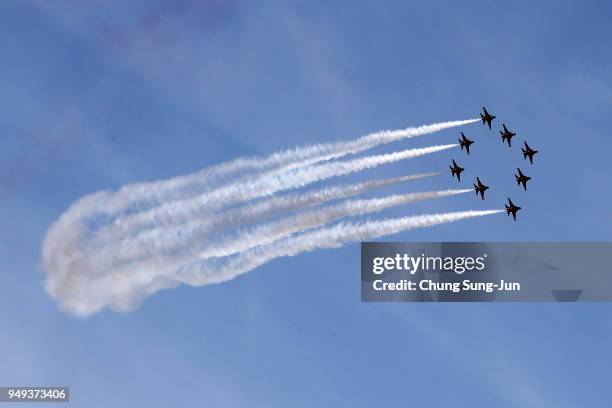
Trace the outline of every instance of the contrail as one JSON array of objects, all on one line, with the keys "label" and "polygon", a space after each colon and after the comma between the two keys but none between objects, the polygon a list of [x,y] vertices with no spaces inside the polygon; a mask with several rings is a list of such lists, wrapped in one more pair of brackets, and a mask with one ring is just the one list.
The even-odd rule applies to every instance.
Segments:
[{"label": "contrail", "polygon": [[300,213],[294,216],[270,223],[258,226],[252,230],[233,237],[228,237],[213,245],[209,245],[196,256],[201,260],[216,257],[223,257],[238,253],[257,246],[265,245],[293,234],[327,224],[337,219],[352,216],[356,216],[380,211],[387,208],[417,201],[440,198],[471,192],[471,189],[462,189],[460,190],[450,190],[423,192],[389,196],[380,198],[353,200],[348,200],[333,206]]},{"label": "contrail", "polygon": [[391,153],[369,156],[343,161],[333,161],[294,170],[290,172],[272,176],[264,175],[256,179],[231,184],[203,194],[195,198],[181,201],[173,201],[162,204],[147,211],[115,219],[111,227],[123,233],[134,233],[147,227],[179,222],[191,219],[195,215],[203,216],[211,211],[229,204],[235,204],[257,198],[272,195],[276,192],[303,187],[312,183],[369,169],[382,165],[417,157],[449,149],[457,146],[457,144],[448,144],[422,148],[408,149]]},{"label": "contrail", "polygon": [[478,118],[469,120],[450,121],[399,130],[388,130],[375,132],[351,141],[311,145],[275,153],[265,158],[258,157],[242,158],[210,167],[192,174],[159,181],[129,184],[121,188],[117,192],[103,191],[86,196],[74,203],[62,216],[64,223],[68,224],[71,220],[87,218],[106,219],[117,217],[122,211],[132,214],[155,207],[162,203],[176,202],[185,198],[200,194],[210,188],[215,188],[217,179],[222,179],[224,183],[234,180],[237,173],[246,173],[246,180],[242,179],[242,185],[252,177],[259,177],[261,171],[269,170],[266,176],[273,178],[287,172],[323,161],[339,158],[349,154],[355,154],[379,145],[411,137],[429,134],[450,128],[478,122]]},{"label": "contrail", "polygon": [[[249,230],[239,231],[214,242],[210,242],[210,224],[205,221],[196,226],[188,226],[180,236],[174,228],[154,234],[152,239],[141,240],[135,239],[125,240],[119,245],[115,245],[108,248],[95,248],[89,258],[101,267],[112,268],[122,263],[134,262],[143,258],[166,253],[177,255],[184,252],[186,257],[192,261],[227,256],[257,246],[263,245],[296,233],[324,225],[341,218],[377,212],[387,208],[418,201],[441,198],[471,192],[471,189],[458,189],[393,195],[380,198],[349,200],[327,207],[317,208],[264,224],[258,225]],[[222,213],[218,218],[224,223],[224,217]]]},{"label": "contrail", "polygon": [[152,257],[135,264],[128,264],[111,270],[99,269],[99,265],[87,258],[75,259],[64,265],[64,269],[47,269],[46,290],[58,301],[63,309],[77,315],[86,316],[96,312],[106,307],[121,311],[131,310],[143,299],[162,289],[173,287],[182,283],[194,286],[224,282],[245,273],[279,257],[296,255],[300,253],[318,249],[339,247],[354,241],[369,240],[415,228],[427,227],[469,218],[499,213],[504,210],[489,210],[485,211],[469,211],[413,216],[392,219],[372,220],[360,223],[342,223],[292,236],[264,245],[249,249],[232,256],[198,261],[186,265],[177,263],[173,257]]},{"label": "contrail", "polygon": [[330,201],[355,196],[377,189],[388,186],[415,180],[436,176],[442,174],[439,172],[431,172],[381,179],[369,180],[355,183],[326,187],[301,193],[293,193],[280,196],[274,196],[255,203],[246,205],[238,208],[228,210],[223,216],[226,221],[226,225],[236,225],[261,219],[268,215],[276,215],[283,214],[288,211],[293,211],[324,203]]},{"label": "contrail", "polygon": [[361,223],[341,223],[331,227],[323,228],[285,239],[266,245],[248,250],[229,258],[221,258],[214,266],[206,262],[193,264],[188,268],[183,269],[178,280],[189,285],[198,286],[226,281],[234,278],[278,257],[291,256],[318,249],[336,248],[355,241],[365,241],[389,235],[416,228],[422,228],[444,223],[454,222],[465,219],[500,213],[505,210],[485,210],[481,211],[468,211],[412,216],[390,219],[368,221]]},{"label": "contrail", "polygon": [[350,141],[318,144],[299,147],[275,153],[265,157],[254,157],[240,158],[213,166],[191,174],[160,181],[129,184],[123,187],[105,203],[108,212],[113,213],[123,210],[135,204],[148,205],[155,205],[160,202],[170,199],[177,200],[200,193],[218,182],[226,183],[231,179],[242,176],[250,177],[254,174],[275,169],[282,171],[287,171],[324,161],[340,158],[347,155],[359,153],[377,146],[408,138],[429,134],[455,127],[473,124],[481,119],[468,119],[466,120],[450,121],[396,130],[386,130],[374,132]]},{"label": "contrail", "polygon": [[125,254],[143,245],[150,245],[151,251],[158,251],[162,249],[160,244],[163,240],[163,236],[179,237],[185,239],[192,237],[197,233],[199,238],[220,230],[286,214],[291,211],[295,211],[334,200],[358,195],[386,186],[439,175],[439,172],[433,172],[366,181],[356,183],[327,187],[302,193],[292,193],[279,196],[273,196],[260,201],[229,209],[213,217],[204,217],[199,213],[190,219],[181,218],[171,225],[164,227],[159,224],[153,229],[145,230],[135,235],[127,235],[125,230],[119,233],[111,228],[98,231],[96,242],[99,246],[105,242],[111,242],[107,253],[114,254],[121,252]]},{"label": "contrail", "polygon": [[[258,253],[268,248],[279,257],[284,250],[289,255],[309,250],[343,245],[360,233],[374,237],[394,232],[386,223],[393,221],[407,229],[453,221],[451,214],[478,214],[461,216],[457,219],[486,214],[482,212],[453,213],[423,216],[404,225],[410,217],[357,224],[326,225],[340,218],[375,212],[387,207],[421,199],[457,194],[459,190],[406,194],[366,200],[350,200],[323,207],[324,202],[355,196],[375,188],[427,175],[419,175],[330,187],[301,194],[288,192],[313,183],[452,148],[457,144],[440,145],[347,159],[342,157],[362,152],[382,144],[476,122],[478,118],[395,130],[376,132],[350,141],[311,145],[283,151],[264,157],[243,158],[213,166],[195,173],[160,181],[130,184],[115,191],[102,191],[85,196],[71,205],[48,230],[42,249],[42,263],[46,276],[46,289],[65,310],[84,316],[106,307],[124,311],[156,291],[182,283],[223,281],[273,259]],[[214,231],[225,230],[228,238],[212,239]],[[319,244],[307,240],[318,239],[322,233]],[[287,192],[281,196],[271,197],[278,192]],[[249,229],[243,228],[248,223],[255,223]],[[261,224],[266,217],[275,219]],[[254,256],[253,260],[244,259],[250,254]]]},{"label": "contrail", "polygon": [[[444,150],[457,146],[456,144],[451,144],[406,150],[385,154],[364,157],[350,160],[331,162],[296,170],[288,174],[283,174],[273,178],[264,177],[250,182],[241,182],[217,189],[205,194],[205,208],[217,208],[230,202],[234,204],[251,199],[270,195],[281,190],[301,187],[314,182],[363,170],[377,166]],[[110,192],[100,192],[86,196],[72,205],[49,229],[43,243],[42,254],[43,267],[47,271],[54,271],[58,274],[67,274],[79,262],[88,262],[84,255],[88,250],[87,245],[90,241],[92,231],[105,223],[106,219],[103,215],[107,208]],[[136,214],[127,222],[119,225],[119,230],[128,235],[138,231],[147,225],[154,227],[165,222],[173,222],[178,213],[188,213],[187,219],[198,212],[200,202],[193,202],[167,203],[147,212],[146,218],[141,214]],[[116,222],[112,225],[117,228]]]},{"label": "contrail", "polygon": [[[43,253],[52,253],[57,243],[50,242],[48,235],[71,234],[70,239],[79,239],[74,235],[75,229],[70,230],[72,224],[77,223],[84,219],[107,220],[118,217],[122,212],[132,214],[155,207],[162,203],[173,202],[198,194],[216,184],[215,179],[225,182],[235,179],[236,174],[245,173],[249,177],[260,176],[259,172],[276,168],[276,171],[268,171],[268,177],[280,176],[285,172],[320,162],[367,150],[381,144],[388,143],[406,138],[432,133],[446,129],[478,122],[478,118],[465,120],[444,122],[399,130],[391,130],[375,132],[351,141],[312,145],[276,153],[264,158],[259,157],[243,158],[220,164],[189,175],[176,177],[168,180],[129,184],[121,188],[117,192],[103,191],[88,195],[73,203],[54,225],[49,232],[45,241],[47,249],[43,249]],[[62,243],[57,250],[62,251]],[[242,179],[241,186],[247,181]]]}]

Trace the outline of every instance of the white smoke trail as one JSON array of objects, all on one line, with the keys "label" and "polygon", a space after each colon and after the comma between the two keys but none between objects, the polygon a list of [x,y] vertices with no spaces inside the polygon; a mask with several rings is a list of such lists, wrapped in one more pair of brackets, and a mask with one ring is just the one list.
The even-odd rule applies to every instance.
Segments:
[{"label": "white smoke trail", "polygon": [[[445,145],[399,151],[393,153],[364,157],[346,161],[331,162],[300,169],[272,178],[265,177],[249,182],[241,182],[224,187],[205,194],[207,204],[213,208],[232,202],[236,203],[254,198],[270,195],[281,190],[300,187],[318,181],[337,176],[344,175],[385,164],[440,151],[454,147],[456,144]],[[101,208],[107,210],[105,206],[111,192],[100,192],[85,197],[73,204],[50,228],[43,243],[42,256],[44,270],[57,275],[68,275],[75,265],[87,261],[83,254],[87,252],[87,244],[91,239],[92,230],[98,229],[98,225],[104,225],[105,220],[94,208]],[[184,203],[167,203],[147,212],[148,216],[143,218],[141,213],[133,216],[139,221],[123,225],[123,234],[130,236],[142,228],[141,224],[154,226],[166,219],[173,223],[173,217],[181,213],[188,213],[187,219],[198,212],[198,203],[194,202]],[[93,214],[98,214],[97,218],[93,216],[89,209],[94,209]],[[156,233],[160,233],[160,229],[156,229]]]},{"label": "white smoke trail", "polygon": [[129,264],[109,270],[99,269],[97,264],[86,257],[82,257],[67,264],[68,270],[47,270],[46,289],[58,301],[63,310],[85,317],[106,307],[121,311],[131,310],[141,301],[150,295],[162,289],[176,286],[182,283],[194,286],[223,282],[234,278],[278,257],[293,256],[300,253],[317,249],[338,247],[354,241],[369,240],[415,228],[419,228],[502,212],[504,210],[489,210],[487,211],[470,211],[414,216],[391,219],[368,221],[361,223],[342,223],[292,236],[264,245],[252,248],[229,257],[197,261],[186,265],[177,263],[173,257],[151,257],[135,264]]},{"label": "white smoke trail", "polygon": [[227,281],[258,267],[276,258],[287,256],[294,256],[304,252],[327,248],[337,248],[354,241],[365,241],[389,235],[416,228],[428,227],[444,223],[454,222],[465,219],[501,213],[505,210],[485,210],[481,211],[467,211],[413,216],[391,219],[368,221],[361,223],[343,223],[294,236],[266,245],[247,250],[229,258],[222,258],[215,264],[200,262],[183,269],[178,280],[189,285],[196,286]]},{"label": "white smoke trail", "polygon": [[287,173],[262,176],[256,179],[231,184],[203,194],[195,198],[181,201],[170,201],[144,212],[117,218],[113,223],[112,228],[121,232],[122,235],[137,232],[148,227],[180,222],[203,216],[211,211],[229,204],[234,204],[261,197],[268,196],[280,191],[302,187],[312,183],[335,177],[342,176],[374,167],[441,151],[456,147],[457,143],[422,148],[410,149],[390,153],[364,157],[345,161],[335,161],[298,169]]},{"label": "white smoke trail", "polygon": [[[60,238],[63,233],[67,240],[76,244],[86,229],[81,226],[74,226],[80,220],[89,219],[92,223],[105,222],[118,216],[123,212],[129,214],[152,208],[163,202],[176,201],[200,193],[210,186],[214,186],[217,179],[221,179],[225,182],[232,181],[239,172],[247,173],[249,177],[260,176],[260,172],[276,168],[276,171],[270,171],[267,175],[272,178],[281,175],[285,172],[319,162],[360,152],[382,144],[415,136],[423,135],[458,126],[474,123],[477,119],[445,122],[400,130],[375,132],[352,141],[323,144],[296,148],[273,154],[265,158],[243,158],[220,164],[189,175],[176,177],[172,179],[152,182],[127,184],[116,192],[103,191],[86,196],[71,205],[50,230],[45,240],[43,255],[52,253],[61,254],[68,250],[65,243],[54,242],[48,237]],[[50,262],[56,263],[68,261],[56,259]]]},{"label": "white smoke trail", "polygon": [[[76,202],[51,226],[43,243],[42,262],[47,276],[46,289],[64,308],[77,314],[86,315],[108,306],[117,309],[129,308],[138,300],[162,288],[179,284],[182,271],[191,268],[185,255],[198,254],[198,244],[181,243],[175,237],[169,242],[164,235],[178,225],[198,238],[200,218],[222,219],[225,215],[227,223],[212,221],[213,229],[241,225],[246,220],[256,221],[277,209],[281,212],[295,210],[333,199],[333,194],[349,196],[360,191],[332,190],[327,197],[313,195],[298,199],[290,196],[271,198],[245,207],[233,207],[246,201],[270,196],[278,192],[302,187],[311,183],[372,168],[377,166],[452,148],[455,144],[426,147],[339,161],[342,156],[358,153],[385,143],[476,122],[472,120],[448,122],[395,131],[377,132],[352,141],[308,146],[280,152],[269,156],[241,159],[215,166],[193,174],[156,182],[129,184],[115,192],[103,191],[86,196]],[[325,225],[325,218],[308,217],[312,211],[253,229],[251,237],[259,237],[255,245],[266,246],[309,228]],[[221,262],[223,254],[234,254],[228,260],[254,249],[243,235],[231,252],[222,249],[218,252],[204,251],[204,256],[215,257],[205,261],[196,261],[193,265]],[[134,258],[130,255],[151,253],[149,238],[162,244],[177,242],[166,252],[154,253],[148,257]],[[118,244],[119,252],[106,257],[109,245]],[[337,212],[329,220],[344,216]]]},{"label": "white smoke trail", "polygon": [[214,244],[209,244],[196,256],[200,260],[211,258],[228,256],[258,246],[265,245],[293,234],[324,225],[337,219],[352,216],[356,216],[380,211],[387,208],[418,201],[441,198],[471,192],[471,189],[461,189],[412,193],[400,195],[393,195],[380,198],[353,200],[348,200],[336,205],[313,210],[300,213],[294,216],[258,226],[252,230],[228,237]]},{"label": "white smoke trail", "polygon": [[[263,245],[296,233],[327,224],[332,221],[345,217],[361,215],[376,212],[395,206],[423,200],[441,198],[471,192],[471,189],[461,189],[412,193],[368,199],[347,200],[332,206],[317,208],[264,224],[258,225],[251,229],[242,230],[215,241],[209,236],[211,224],[205,221],[196,226],[188,226],[179,237],[174,229],[155,234],[154,239],[141,240],[135,239],[122,241],[121,245],[106,248],[94,247],[92,252],[86,256],[100,268],[114,269],[119,265],[162,254],[172,254],[174,257],[184,253],[184,258],[175,260],[177,263],[184,264],[213,257],[224,257],[257,246]],[[220,219],[224,218],[222,213]]]},{"label": "white smoke trail", "polygon": [[295,193],[278,196],[273,196],[258,202],[248,204],[221,212],[213,217],[193,216],[192,219],[162,228],[149,229],[132,236],[126,236],[124,231],[118,233],[111,228],[99,231],[93,244],[97,248],[109,242],[106,252],[109,256],[115,256],[132,257],[141,252],[140,248],[147,247],[150,252],[158,252],[168,248],[167,237],[186,239],[202,239],[223,229],[263,220],[272,216],[277,217],[293,211],[324,203],[328,201],[354,196],[386,186],[439,175],[439,171],[376,180],[370,180],[350,184],[327,187],[302,193]]},{"label": "white smoke trail", "polygon": [[355,196],[383,187],[415,180],[441,175],[440,171],[381,179],[369,180],[356,183],[326,187],[316,190],[307,191],[302,193],[294,193],[281,196],[274,196],[255,203],[228,210],[223,216],[226,225],[237,225],[246,222],[251,222],[262,219],[269,215],[276,215],[283,214],[289,211],[293,211],[324,203],[333,200]]},{"label": "white smoke trail", "polygon": [[325,143],[299,147],[275,153],[265,157],[250,157],[237,159],[210,167],[198,172],[161,181],[129,184],[123,187],[105,203],[106,211],[111,214],[125,209],[137,203],[153,206],[168,199],[179,200],[185,197],[200,193],[219,181],[224,183],[241,176],[250,176],[274,169],[286,171],[333,159],[337,159],[350,154],[356,154],[380,145],[413,137],[430,134],[450,128],[471,124],[479,121],[479,118],[444,122],[396,130],[387,130],[374,132],[356,139],[344,142]]}]

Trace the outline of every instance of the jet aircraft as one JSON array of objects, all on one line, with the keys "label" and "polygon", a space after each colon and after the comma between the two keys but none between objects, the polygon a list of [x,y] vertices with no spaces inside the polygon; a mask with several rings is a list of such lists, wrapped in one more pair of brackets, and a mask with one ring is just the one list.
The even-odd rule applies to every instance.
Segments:
[{"label": "jet aircraft", "polygon": [[516,213],[523,207],[521,207],[514,205],[510,198],[508,198],[508,204],[505,205],[508,217],[511,213],[512,215],[514,220],[516,221]]},{"label": "jet aircraft", "polygon": [[517,134],[508,130],[505,124],[502,124],[503,128],[503,133],[500,129],[500,134],[502,138],[502,144],[506,139],[509,147],[511,147],[511,138]]},{"label": "jet aircraft", "polygon": [[521,172],[520,168],[517,168],[518,172],[518,175],[515,175],[516,181],[517,181],[517,185],[523,184],[524,189],[525,191],[527,190],[526,187],[527,182],[532,178],[530,177],[525,175]]},{"label": "jet aircraft", "polygon": [[532,165],[533,163],[533,156],[539,151],[531,149],[527,143],[526,141],[524,142],[525,146],[523,149],[523,147],[521,148],[525,161],[529,156],[529,160]]},{"label": "jet aircraft", "polygon": [[477,179],[477,184],[474,184],[474,188],[477,196],[480,193],[482,200],[484,200],[484,194],[487,189],[489,189],[489,186],[483,185],[478,176]]},{"label": "jet aircraft", "polygon": [[470,140],[465,136],[463,132],[461,132],[461,138],[457,139],[459,140],[461,150],[465,149],[468,155],[470,154],[470,146],[475,142],[471,140]]},{"label": "jet aircraft", "polygon": [[464,168],[459,167],[455,161],[454,159],[452,160],[453,166],[451,166],[449,165],[451,171],[451,175],[454,177],[456,174],[459,183],[460,181],[460,175]]},{"label": "jet aircraft", "polygon": [[483,112],[485,113],[480,113],[480,114],[483,124],[486,122],[488,125],[489,129],[491,129],[493,119],[497,118],[496,117],[496,116],[489,114],[484,106],[483,107]]}]

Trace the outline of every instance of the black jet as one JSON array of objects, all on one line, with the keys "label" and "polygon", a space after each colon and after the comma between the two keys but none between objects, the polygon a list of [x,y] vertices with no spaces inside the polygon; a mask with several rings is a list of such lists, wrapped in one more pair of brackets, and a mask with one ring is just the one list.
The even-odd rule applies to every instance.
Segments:
[{"label": "black jet", "polygon": [[532,178],[530,177],[525,175],[521,172],[520,168],[517,168],[518,172],[518,175],[515,175],[516,181],[517,181],[517,185],[523,184],[523,186],[526,192],[526,183]]},{"label": "black jet", "polygon": [[480,114],[483,124],[486,123],[488,124],[489,129],[491,129],[493,119],[494,119],[497,117],[489,114],[484,106],[483,107],[483,113]]},{"label": "black jet", "polygon": [[523,207],[521,207],[514,205],[510,198],[508,198],[508,204],[505,205],[508,217],[511,213],[513,217],[516,222],[516,213]]},{"label": "black jet", "polygon": [[517,134],[508,130],[505,124],[502,124],[503,128],[503,133],[501,129],[500,132],[500,134],[502,138],[502,144],[506,139],[509,147],[511,147],[511,138]]},{"label": "black jet", "polygon": [[474,141],[470,140],[465,136],[463,132],[461,132],[461,138],[458,139],[460,144],[461,150],[465,149],[468,155],[470,154],[470,145],[474,143]]},{"label": "black jet", "polygon": [[524,148],[521,148],[525,161],[529,156],[529,160],[532,165],[533,163],[533,157],[538,151],[530,148],[526,141],[524,142],[525,146]]},{"label": "black jet", "polygon": [[482,184],[478,176],[477,179],[477,184],[474,184],[474,188],[477,196],[479,192],[481,195],[482,200],[484,200],[484,194],[487,189],[490,187],[483,184]]},{"label": "black jet", "polygon": [[453,166],[449,166],[451,171],[451,175],[454,177],[456,174],[459,183],[460,181],[460,175],[464,168],[459,167],[456,163],[454,159],[452,160]]}]

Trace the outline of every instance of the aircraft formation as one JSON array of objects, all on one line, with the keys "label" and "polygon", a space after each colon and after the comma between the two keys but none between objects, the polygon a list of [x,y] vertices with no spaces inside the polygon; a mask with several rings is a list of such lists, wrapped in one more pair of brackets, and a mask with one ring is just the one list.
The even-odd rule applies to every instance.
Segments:
[{"label": "aircraft formation", "polygon": [[[501,136],[502,143],[507,143],[509,148],[512,148],[511,140],[516,134],[508,129],[505,123],[502,123],[502,128],[499,132]],[[524,160],[529,159],[530,164],[533,164],[534,155],[538,153],[538,150],[532,149],[525,140],[521,148]],[[527,184],[532,178],[524,174],[520,168],[517,168],[517,174],[514,175],[518,186],[522,185],[525,191],[527,191]],[[512,214],[513,219],[516,221],[517,212],[523,208],[515,205],[508,196],[505,206],[508,217]],[[485,192],[490,188],[482,182],[479,177],[476,177],[476,184],[473,184],[476,195],[480,194],[482,200],[485,200]],[[461,150],[465,150],[468,156],[470,154],[470,146],[475,142],[467,138],[463,132],[461,132],[461,137],[458,139]],[[450,166],[451,176],[457,178],[458,182],[461,182],[461,174],[465,169],[459,166],[453,158]],[[483,105],[483,112],[480,114],[482,123],[488,125],[489,129],[492,130],[492,123],[496,116],[489,113]]]}]

